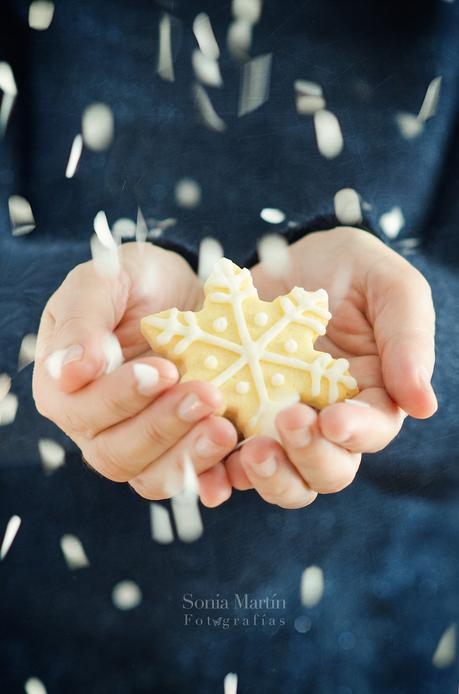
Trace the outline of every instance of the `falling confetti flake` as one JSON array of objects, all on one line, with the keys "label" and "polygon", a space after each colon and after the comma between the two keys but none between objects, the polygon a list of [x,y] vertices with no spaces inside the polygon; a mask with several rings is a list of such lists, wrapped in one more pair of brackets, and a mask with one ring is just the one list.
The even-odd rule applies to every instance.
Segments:
[{"label": "falling confetti flake", "polygon": [[245,115],[255,110],[265,103],[269,97],[272,58],[272,54],[267,54],[253,59],[244,64],[242,70],[242,78],[238,112],[240,117]]},{"label": "falling confetti flake", "polygon": [[65,464],[65,450],[60,444],[53,440],[47,438],[43,438],[38,440],[38,448],[41,461],[43,467],[46,472],[52,472]]},{"label": "falling confetti flake", "polygon": [[189,458],[185,458],[184,464],[183,487],[181,491],[173,496],[171,500],[171,505],[178,536],[183,542],[193,542],[199,539],[203,533],[203,526],[199,506],[199,486],[195,470],[191,461]]},{"label": "falling confetti flake", "polygon": [[136,222],[129,218],[120,218],[113,223],[112,231],[113,235],[116,245],[123,239],[134,239],[136,230]]},{"label": "falling confetti flake", "polygon": [[174,537],[169,513],[168,509],[158,503],[152,502],[150,505],[150,517],[152,538],[160,544],[168,544],[173,542]]},{"label": "falling confetti flake", "polygon": [[96,215],[94,219],[93,227],[96,234],[100,242],[105,246],[110,249],[116,248],[116,244],[111,232],[106,215],[104,211],[99,211]]},{"label": "falling confetti flake", "polygon": [[408,113],[398,113],[396,116],[396,121],[400,131],[401,135],[406,139],[412,139],[416,137],[423,131],[424,125],[423,121],[416,116],[412,114]]},{"label": "falling confetti flake", "polygon": [[262,9],[262,0],[232,0],[232,10],[233,16],[237,19],[243,20],[251,24],[255,24],[260,20]]},{"label": "falling confetti flake", "polygon": [[142,594],[138,585],[134,582],[129,580],[124,580],[115,585],[112,594],[112,599],[115,606],[121,610],[129,610],[138,606],[142,600]]},{"label": "falling confetti flake", "polygon": [[121,346],[117,337],[111,333],[107,333],[103,339],[102,343],[102,347],[106,360],[106,367],[104,373],[108,374],[111,373],[124,363],[124,358]]},{"label": "falling confetti flake", "polygon": [[118,248],[113,239],[113,246],[110,247],[101,242],[97,234],[93,234],[90,240],[90,247],[95,269],[101,276],[108,277],[112,277],[118,275],[120,268],[120,262]]},{"label": "falling confetti flake", "polygon": [[72,145],[67,166],[66,168],[65,177],[69,179],[75,175],[83,149],[83,138],[81,134],[77,134],[74,139]]},{"label": "falling confetti flake", "polygon": [[159,50],[157,68],[157,73],[162,79],[170,82],[174,81],[174,71],[172,54],[171,33],[172,28],[170,15],[164,14],[159,23]]},{"label": "falling confetti flake", "polygon": [[393,239],[397,237],[405,224],[404,216],[401,208],[397,206],[381,216],[379,222],[382,229],[388,238]]},{"label": "falling confetti flake", "polygon": [[296,104],[297,112],[302,115],[311,115],[326,108],[326,102],[323,96],[323,91],[321,86],[313,82],[305,80],[296,80],[294,84],[296,95]]},{"label": "falling confetti flake", "polygon": [[8,522],[0,550],[0,561],[4,559],[12,545],[19,529],[21,524],[21,518],[17,515],[13,515]]},{"label": "falling confetti flake", "polygon": [[197,207],[201,201],[201,187],[193,178],[183,178],[176,183],[175,190],[175,199],[178,206],[181,207],[191,209]]},{"label": "falling confetti flake", "polygon": [[0,401],[4,399],[9,392],[11,385],[11,379],[9,375],[5,373],[1,373],[3,374],[0,374]]},{"label": "falling confetti flake", "polygon": [[218,45],[208,15],[204,13],[200,13],[196,17],[193,23],[193,31],[201,51],[206,57],[212,60],[218,60],[220,53]]},{"label": "falling confetti flake", "polygon": [[211,129],[220,132],[226,131],[226,125],[225,123],[216,112],[206,91],[200,84],[194,84],[193,91],[196,107],[203,123],[205,125]]},{"label": "falling confetti flake", "polygon": [[100,103],[94,103],[87,107],[84,112],[82,118],[82,135],[85,146],[94,151],[102,151],[108,148],[113,140],[114,130],[114,119],[112,111],[106,104]]},{"label": "falling confetti flake", "polygon": [[337,192],[334,197],[334,207],[336,217],[340,223],[347,225],[362,224],[362,214],[359,195],[353,188],[344,188]]},{"label": "falling confetti flake", "polygon": [[218,62],[214,59],[207,56],[198,49],[196,49],[192,55],[192,63],[195,75],[198,80],[207,86],[220,87],[223,83]]},{"label": "falling confetti flake", "polygon": [[279,224],[285,221],[286,216],[285,213],[278,209],[274,208],[263,208],[260,213],[260,218],[268,223],[273,224]]},{"label": "falling confetti flake", "polygon": [[7,393],[0,401],[0,426],[6,426],[13,423],[15,419],[18,407],[18,399],[16,395],[12,393]]},{"label": "falling confetti flake", "polygon": [[223,248],[219,241],[211,237],[207,237],[202,240],[200,244],[198,267],[198,275],[202,282],[205,282],[213,270],[216,264],[224,255]]},{"label": "falling confetti flake", "polygon": [[62,536],[60,541],[60,545],[66,562],[69,569],[73,570],[89,567],[89,561],[80,540],[76,536],[69,534]]},{"label": "falling confetti flake", "polygon": [[237,673],[228,673],[224,679],[224,694],[237,694],[238,678]]},{"label": "falling confetti flake", "polygon": [[47,691],[43,683],[39,679],[35,677],[31,677],[25,682],[24,687],[26,694],[47,694]]},{"label": "falling confetti flake", "polygon": [[441,89],[442,77],[438,76],[431,81],[428,87],[420,110],[417,118],[424,122],[433,117],[436,113]]},{"label": "falling confetti flake", "polygon": [[18,369],[20,370],[24,368],[35,360],[35,356],[37,341],[37,335],[32,333],[31,333],[24,336],[21,343],[18,360]]},{"label": "falling confetti flake", "polygon": [[3,136],[6,130],[11,114],[17,94],[17,87],[12,70],[9,64],[5,62],[0,62],[0,89],[3,93],[0,110],[0,136]]},{"label": "falling confetti flake", "polygon": [[301,580],[301,587],[300,591],[301,595],[301,601],[303,605],[310,608],[313,607],[319,603],[323,595],[324,589],[324,578],[322,569],[317,566],[310,566],[304,570]]},{"label": "falling confetti flake", "polygon": [[227,35],[227,43],[228,49],[232,56],[238,60],[247,60],[252,40],[252,24],[242,19],[234,21],[230,24]]},{"label": "falling confetti flake", "polygon": [[9,213],[13,236],[21,236],[30,233],[35,227],[35,222],[32,210],[29,202],[24,197],[17,195],[12,195],[8,201]]},{"label": "falling confetti flake", "polygon": [[453,624],[444,632],[440,639],[432,658],[432,664],[437,668],[442,669],[450,666],[454,663],[456,655],[456,625]]},{"label": "falling confetti flake", "polygon": [[36,30],[41,31],[48,29],[52,21],[54,14],[54,3],[46,0],[34,0],[29,7],[29,13],[28,17],[29,27]]},{"label": "falling confetti flake", "polygon": [[322,110],[314,113],[314,121],[317,144],[320,153],[327,159],[332,159],[336,157],[342,152],[343,146],[343,138],[339,122],[336,116],[328,110]]},{"label": "falling confetti flake", "polygon": [[273,277],[283,277],[288,273],[290,265],[290,259],[287,241],[283,236],[276,234],[270,234],[263,237],[258,244],[258,254],[261,262],[264,266],[267,273]]},{"label": "falling confetti flake", "polygon": [[148,231],[147,235],[147,239],[154,239],[158,238],[169,228],[177,224],[177,219],[173,218],[167,218],[163,220],[157,220],[150,217],[147,221]]}]

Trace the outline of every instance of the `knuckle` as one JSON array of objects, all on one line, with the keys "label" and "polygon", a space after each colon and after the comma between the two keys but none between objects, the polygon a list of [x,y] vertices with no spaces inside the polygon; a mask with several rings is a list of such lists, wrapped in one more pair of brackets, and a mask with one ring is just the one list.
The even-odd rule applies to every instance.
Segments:
[{"label": "knuckle", "polygon": [[146,435],[149,440],[153,441],[158,448],[162,450],[170,447],[174,440],[173,435],[167,431],[154,415],[153,415],[146,418],[145,426],[146,428]]},{"label": "knuckle", "polygon": [[92,442],[91,446],[87,447],[87,451],[84,454],[84,456],[91,466],[105,477],[116,482],[125,482],[129,480],[131,475],[125,465],[125,461],[121,459],[119,453],[114,451],[107,438],[103,437],[96,437]]},{"label": "knuckle", "polygon": [[164,500],[169,498],[165,490],[157,488],[157,487],[147,484],[144,479],[140,476],[139,476],[129,481],[129,484],[134,491],[140,496],[145,499],[153,501],[157,501]]}]

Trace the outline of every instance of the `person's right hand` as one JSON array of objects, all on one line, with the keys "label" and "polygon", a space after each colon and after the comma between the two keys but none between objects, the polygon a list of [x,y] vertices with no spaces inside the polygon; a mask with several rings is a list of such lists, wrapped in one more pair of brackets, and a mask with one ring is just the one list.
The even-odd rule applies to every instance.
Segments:
[{"label": "person's right hand", "polygon": [[[233,448],[237,440],[236,430],[228,420],[214,415],[222,403],[218,389],[209,383],[197,382],[177,383],[179,377],[176,367],[169,361],[152,355],[140,331],[140,318],[176,305],[181,310],[197,310],[202,300],[202,286],[189,265],[178,255],[147,244],[124,244],[120,249],[121,271],[114,277],[99,275],[93,261],[77,266],[48,301],[40,323],[33,380],[33,393],[38,411],[58,425],[80,448],[84,458],[92,468],[113,481],[128,482],[137,493],[148,499],[165,499],[179,491],[183,484],[183,460],[188,455],[200,479],[201,495],[213,499],[208,505],[217,505],[230,497],[231,489],[222,460]],[[109,373],[108,341],[113,333],[118,338],[125,362]]]}]

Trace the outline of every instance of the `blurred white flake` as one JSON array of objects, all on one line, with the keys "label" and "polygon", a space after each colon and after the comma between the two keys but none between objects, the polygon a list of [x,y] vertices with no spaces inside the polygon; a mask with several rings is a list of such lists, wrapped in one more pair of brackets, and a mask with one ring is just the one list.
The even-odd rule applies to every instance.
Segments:
[{"label": "blurred white flake", "polygon": [[16,395],[12,393],[7,393],[0,401],[0,426],[5,426],[10,424],[14,422],[16,415],[18,407],[18,399]]},{"label": "blurred white flake", "polygon": [[193,88],[193,92],[197,109],[203,124],[213,130],[220,132],[224,131],[227,128],[225,123],[216,112],[207,93],[202,85],[196,83]]},{"label": "blurred white flake", "polygon": [[193,24],[193,31],[201,52],[208,58],[212,60],[218,60],[220,53],[218,45],[211,24],[209,17],[206,13],[200,13],[195,18]]},{"label": "blurred white flake", "polygon": [[362,224],[362,214],[359,195],[353,188],[344,188],[337,192],[334,197],[334,207],[336,217],[340,223],[348,225]]},{"label": "blurred white flake", "polygon": [[106,367],[104,373],[108,374],[111,373],[122,365],[124,361],[123,353],[118,338],[112,333],[107,333],[104,337],[102,343],[102,347],[106,360]]},{"label": "blurred white flake", "polygon": [[169,14],[165,13],[162,17],[159,23],[159,48],[157,68],[158,75],[163,79],[167,81],[174,81],[174,71],[172,54],[171,35],[171,19]]},{"label": "blurred white flake", "polygon": [[150,517],[152,538],[160,544],[168,544],[172,542],[174,538],[173,533],[169,511],[163,505],[153,502],[150,505]]},{"label": "blurred white flake", "polygon": [[134,581],[124,580],[115,585],[112,594],[112,599],[115,606],[121,610],[129,610],[138,606],[142,600],[142,594],[140,588]]},{"label": "blurred white flake", "polygon": [[4,559],[8,552],[16,536],[21,524],[21,518],[17,515],[13,515],[9,520],[7,525],[1,546],[0,551],[0,561]]},{"label": "blurred white flake", "polygon": [[238,678],[237,673],[228,673],[224,679],[224,694],[237,694]]},{"label": "blurred white flake", "polygon": [[313,607],[319,603],[323,595],[324,589],[324,577],[322,569],[317,566],[310,566],[304,570],[301,580],[301,586],[300,591],[302,604],[307,607]]},{"label": "blurred white flake", "polygon": [[108,148],[112,141],[114,133],[114,119],[112,111],[109,106],[103,103],[94,103],[87,107],[83,113],[82,120],[82,135],[85,146],[94,151],[102,151]]},{"label": "blurred white flake", "polygon": [[448,667],[454,663],[456,655],[456,625],[452,624],[443,634],[440,639],[432,658],[432,664],[436,667],[440,669]]},{"label": "blurred white flake", "polygon": [[148,233],[148,227],[145,219],[140,207],[138,207],[136,224],[135,237],[137,243],[143,243],[146,241]]},{"label": "blurred white flake", "polygon": [[31,677],[25,682],[24,687],[26,694],[47,694],[47,691],[42,681],[35,677]]},{"label": "blurred white flake", "polygon": [[17,94],[17,88],[14,76],[11,67],[7,62],[1,61],[0,64],[0,89],[3,93],[0,110],[0,137],[4,135],[8,124]]},{"label": "blurred white flake", "polygon": [[388,238],[393,239],[397,237],[405,224],[405,221],[403,213],[400,207],[396,206],[386,213],[381,216],[379,222],[382,229]]},{"label": "blurred white flake", "polygon": [[317,144],[320,154],[328,159],[332,159],[338,156],[341,152],[343,148],[343,138],[339,122],[336,116],[328,110],[319,110],[314,115],[314,122]]},{"label": "blurred white flake", "polygon": [[129,218],[120,218],[115,221],[112,227],[112,233],[116,244],[120,243],[122,239],[135,239],[136,225],[135,221]]},{"label": "blurred white flake", "polygon": [[206,237],[201,241],[199,250],[198,271],[198,275],[201,281],[205,282],[213,270],[215,265],[224,255],[223,248],[219,241],[211,237]]},{"label": "blurred white flake", "polygon": [[89,561],[81,542],[75,535],[67,534],[61,537],[60,544],[65,560],[69,569],[73,570],[89,567]]},{"label": "blurred white flake", "polygon": [[268,234],[261,239],[258,244],[258,254],[261,262],[264,266],[267,273],[273,277],[281,277],[286,276],[289,270],[290,263],[290,259],[287,241],[284,237],[278,234]]},{"label": "blurred white flake", "polygon": [[318,111],[326,109],[326,102],[323,93],[322,87],[316,83],[305,80],[296,80],[294,84],[296,95],[296,104],[297,112],[302,115],[312,115]]},{"label": "blurred white flake", "polygon": [[399,128],[401,135],[406,139],[412,139],[416,137],[423,131],[424,125],[423,121],[416,116],[409,113],[401,112],[396,115],[396,122]]},{"label": "blurred white flake", "polygon": [[52,472],[64,465],[65,459],[65,450],[59,443],[51,439],[45,438],[38,439],[38,448],[41,461],[43,467],[46,472]]},{"label": "blurred white flake", "polygon": [[30,28],[40,31],[48,29],[52,21],[54,14],[54,3],[47,0],[34,0],[29,7],[28,21]]},{"label": "blurred white flake", "polygon": [[31,333],[24,336],[21,343],[18,360],[18,369],[20,370],[24,368],[35,360],[35,356],[37,341],[37,334]]},{"label": "blurred white flake", "polygon": [[285,221],[286,216],[284,212],[276,208],[263,208],[260,213],[261,218],[268,223],[273,224],[279,224]]},{"label": "blurred white flake", "polygon": [[182,490],[173,496],[171,500],[171,505],[178,536],[183,542],[193,542],[199,539],[203,533],[203,526],[199,506],[199,485],[194,467],[190,459],[185,457],[183,467],[183,485]]},{"label": "blurred white flake", "polygon": [[11,379],[9,375],[5,373],[1,373],[3,374],[0,374],[0,401],[8,394],[11,386]]},{"label": "blurred white flake", "polygon": [[201,187],[194,179],[188,177],[181,179],[176,183],[175,190],[175,199],[178,206],[181,207],[191,209],[200,204],[201,200]]},{"label": "blurred white flake", "polygon": [[9,213],[11,224],[12,236],[21,236],[30,233],[35,227],[35,222],[32,210],[29,202],[23,197],[18,195],[14,195],[9,197],[8,201]]},{"label": "blurred white flake", "polygon": [[101,244],[105,246],[110,249],[116,248],[116,243],[112,235],[105,212],[100,210],[95,216],[93,224],[94,230]]},{"label": "blurred white flake", "polygon": [[242,70],[242,78],[240,96],[239,100],[238,115],[242,116],[255,110],[268,100],[269,96],[271,72],[272,60],[272,54],[266,54],[250,60],[243,65]]},{"label": "blurred white flake", "polygon": [[75,175],[79,162],[82,153],[83,145],[83,139],[81,134],[77,134],[73,141],[65,174],[65,178],[71,178]]},{"label": "blurred white flake", "polygon": [[192,58],[192,63],[195,75],[198,80],[207,86],[220,87],[223,83],[218,62],[213,58],[206,56],[201,50],[197,49],[193,51]]},{"label": "blurred white flake", "polygon": [[252,39],[252,24],[243,19],[240,19],[232,22],[229,27],[227,35],[227,44],[229,52],[238,60],[246,60],[248,57]]},{"label": "blurred white flake", "polygon": [[243,20],[251,24],[254,24],[258,22],[261,16],[262,8],[262,0],[232,0],[232,11],[233,15],[236,19]]},{"label": "blurred white flake", "polygon": [[438,76],[432,80],[428,86],[421,108],[418,114],[419,119],[424,122],[433,117],[436,113],[440,94],[442,81],[442,77]]}]

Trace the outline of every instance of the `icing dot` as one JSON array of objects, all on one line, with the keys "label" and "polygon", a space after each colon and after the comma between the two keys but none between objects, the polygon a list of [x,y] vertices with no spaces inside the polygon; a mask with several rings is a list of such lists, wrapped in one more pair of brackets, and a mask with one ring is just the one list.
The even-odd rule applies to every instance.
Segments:
[{"label": "icing dot", "polygon": [[254,321],[255,319],[255,324],[260,327],[262,327],[266,325],[268,321],[268,314],[265,312],[258,312],[255,316]]},{"label": "icing dot", "polygon": [[298,348],[298,344],[295,340],[291,339],[290,339],[285,342],[284,347],[284,348],[287,352],[292,353],[296,352]]},{"label": "icing dot", "polygon": [[216,369],[218,365],[218,360],[215,356],[211,355],[207,356],[204,362],[205,367],[209,369]]},{"label": "icing dot", "polygon": [[249,390],[249,383],[245,381],[239,381],[236,385],[236,390],[238,394],[246,394]]},{"label": "icing dot", "polygon": [[271,379],[271,382],[273,386],[279,386],[284,384],[285,380],[284,376],[280,373],[274,373]]},{"label": "icing dot", "polygon": [[228,325],[227,319],[225,317],[221,317],[216,319],[213,323],[213,327],[215,331],[219,332],[223,332],[227,329]]}]

